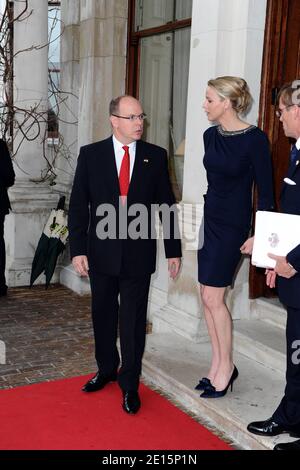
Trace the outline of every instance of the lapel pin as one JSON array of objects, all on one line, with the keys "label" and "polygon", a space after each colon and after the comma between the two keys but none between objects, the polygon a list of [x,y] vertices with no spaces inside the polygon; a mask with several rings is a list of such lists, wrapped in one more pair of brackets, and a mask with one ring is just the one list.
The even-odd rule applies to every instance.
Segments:
[{"label": "lapel pin", "polygon": [[149,163],[149,160],[147,159],[142,160],[146,163]]},{"label": "lapel pin", "polygon": [[299,163],[299,160],[296,161],[296,167]]}]

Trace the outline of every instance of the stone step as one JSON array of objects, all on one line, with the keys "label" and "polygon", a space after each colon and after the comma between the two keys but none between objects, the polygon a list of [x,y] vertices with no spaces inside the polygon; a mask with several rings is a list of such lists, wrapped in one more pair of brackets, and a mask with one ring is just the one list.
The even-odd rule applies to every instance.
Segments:
[{"label": "stone step", "polygon": [[286,350],[285,335],[283,329],[258,319],[252,320],[234,320],[234,350],[259,363],[265,366],[283,373],[285,372],[286,362]]},{"label": "stone step", "polygon": [[253,302],[252,306],[252,310],[257,318],[280,328],[286,329],[286,309],[283,307],[278,298],[272,299],[257,299]]},{"label": "stone step", "polygon": [[233,392],[229,391],[224,397],[216,399],[205,399],[199,397],[199,393],[194,388],[200,378],[206,375],[210,365],[210,343],[194,343],[187,339],[174,333],[157,333],[153,335],[148,335],[143,364],[143,377],[146,382],[160,390],[183,409],[191,414],[204,425],[222,437],[231,440],[236,447],[242,449],[272,449],[277,442],[288,442],[291,438],[287,435],[283,435],[269,438],[253,435],[247,431],[247,424],[252,421],[261,420],[269,418],[277,407],[281,399],[285,385],[284,374],[274,371],[252,360],[237,352],[233,356],[240,375],[234,383]]}]

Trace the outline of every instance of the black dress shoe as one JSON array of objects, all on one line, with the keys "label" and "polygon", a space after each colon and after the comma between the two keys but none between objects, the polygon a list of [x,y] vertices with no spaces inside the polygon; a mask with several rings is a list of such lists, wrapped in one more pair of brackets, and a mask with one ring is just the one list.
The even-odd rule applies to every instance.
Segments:
[{"label": "black dress shoe", "polygon": [[122,408],[123,406],[124,411],[130,414],[136,414],[140,408],[141,404],[138,392],[136,391],[124,391],[123,389],[123,403]]},{"label": "black dress shoe", "polygon": [[231,376],[227,385],[223,390],[219,391],[218,392],[212,384],[211,384],[207,386],[202,394],[200,394],[200,397],[205,398],[219,398],[225,396],[230,386],[232,392],[233,387],[233,383],[237,378],[239,374],[237,369],[235,365]]},{"label": "black dress shoe", "polygon": [[113,374],[105,376],[98,371],[96,375],[91,379],[83,386],[82,391],[87,392],[92,392],[100,390],[107,384],[112,381],[116,381],[117,377],[117,374]]},{"label": "black dress shoe", "polygon": [[287,432],[292,432],[285,428],[281,425],[277,423],[271,418],[268,419],[264,421],[253,422],[251,423],[247,426],[247,430],[252,433],[257,435],[270,436],[274,436]]},{"label": "black dress shoe", "polygon": [[276,444],[273,450],[279,450],[296,451],[300,451],[300,440],[295,441],[286,443],[280,443]]}]

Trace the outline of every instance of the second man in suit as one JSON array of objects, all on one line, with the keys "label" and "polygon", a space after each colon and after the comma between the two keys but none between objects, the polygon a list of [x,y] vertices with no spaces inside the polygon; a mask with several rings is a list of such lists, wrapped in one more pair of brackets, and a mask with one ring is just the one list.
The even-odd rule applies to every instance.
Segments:
[{"label": "second man in suit", "polygon": [[[140,400],[138,390],[145,339],[147,305],[151,274],[155,271],[156,259],[156,241],[153,235],[153,204],[163,205],[170,209],[175,203],[169,179],[167,153],[163,148],[141,141],[145,115],[139,101],[130,96],[121,96],[111,101],[109,112],[113,135],[105,140],[82,147],[78,160],[70,202],[69,218],[70,248],[73,265],[78,274],[85,276],[89,275],[92,295],[92,314],[98,372],[83,388],[86,393],[102,389],[107,383],[117,380],[123,392],[123,409],[128,413],[136,413],[140,407]],[[178,234],[176,210],[170,210],[170,227],[164,226],[164,236],[165,252],[169,267],[170,276],[175,279],[180,268],[181,244]],[[146,211],[146,218],[140,219],[141,224],[139,228],[143,235],[139,236],[130,234],[130,228],[137,205]],[[120,358],[116,344],[118,320],[120,333],[121,365],[119,370]],[[117,215],[105,229],[105,218],[108,212]],[[124,236],[124,219],[126,231]],[[108,234],[103,233],[107,228]]]},{"label": "second man in suit", "polygon": [[[277,261],[274,270],[267,270],[267,284],[271,287],[275,287],[275,281],[277,277],[279,299],[287,307],[287,323],[286,327],[287,353],[286,387],[283,398],[271,418],[264,421],[253,422],[248,425],[248,430],[256,435],[273,436],[286,432],[293,436],[300,436],[300,313],[300,243],[284,257],[269,254],[269,256]],[[284,180],[280,199],[281,211],[285,213],[300,215],[300,96],[299,79],[283,86],[279,94],[279,105],[276,113],[282,124],[286,136],[297,140],[291,151],[289,167],[287,176]],[[275,450],[300,450],[300,440],[288,443],[280,443],[275,446]]]}]

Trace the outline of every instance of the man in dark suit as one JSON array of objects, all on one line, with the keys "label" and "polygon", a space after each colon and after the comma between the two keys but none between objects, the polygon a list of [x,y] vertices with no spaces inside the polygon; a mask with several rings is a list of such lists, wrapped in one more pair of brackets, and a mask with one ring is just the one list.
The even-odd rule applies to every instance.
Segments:
[{"label": "man in dark suit", "polygon": [[[287,307],[287,323],[286,327],[287,353],[286,386],[284,396],[272,417],[264,421],[250,423],[247,428],[251,433],[267,436],[274,436],[286,432],[295,437],[300,437],[300,244],[285,256],[268,255],[277,261],[274,270],[267,270],[267,284],[274,288],[277,276],[279,299]],[[283,125],[284,132],[287,137],[297,140],[291,151],[288,173],[284,180],[280,202],[282,212],[290,214],[300,215],[300,92],[299,81],[294,81],[283,86],[279,94],[279,105],[276,113]],[[300,450],[300,440],[288,443],[280,443],[275,446],[274,450]]]},{"label": "man in dark suit", "polygon": [[[165,204],[169,210],[175,203],[169,179],[167,157],[166,151],[159,147],[142,141],[144,115],[140,102],[130,96],[120,96],[110,103],[110,120],[114,135],[105,140],[82,147],[79,155],[70,202],[69,218],[70,244],[72,262],[76,272],[83,276],[89,275],[92,295],[92,314],[95,342],[95,354],[98,367],[98,373],[84,385],[83,391],[88,392],[100,390],[109,382],[117,380],[123,392],[123,409],[129,413],[136,413],[140,407],[140,399],[138,393],[139,379],[145,342],[146,314],[151,274],[155,271],[156,259],[156,241],[153,235],[153,220],[151,208],[155,204]],[[181,244],[178,234],[176,211],[169,212],[170,218],[170,228],[163,220],[165,252],[168,259],[169,271],[172,278],[176,277],[180,268]],[[119,370],[120,358],[116,344],[118,319],[119,323],[122,362]],[[137,224],[133,216],[140,210],[144,215]]]},{"label": "man in dark suit", "polygon": [[5,269],[6,255],[5,250],[4,231],[4,227],[5,215],[9,213],[9,209],[11,208],[10,203],[7,192],[7,188],[13,185],[15,180],[15,174],[13,168],[12,162],[9,153],[6,142],[0,139],[0,296],[6,296],[7,292],[7,288],[5,276]]}]

